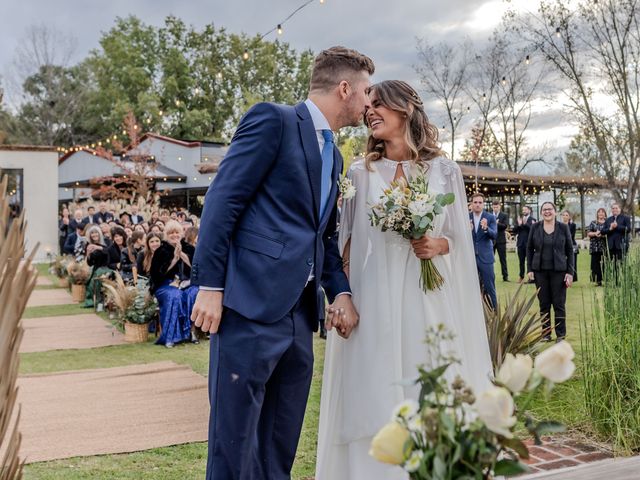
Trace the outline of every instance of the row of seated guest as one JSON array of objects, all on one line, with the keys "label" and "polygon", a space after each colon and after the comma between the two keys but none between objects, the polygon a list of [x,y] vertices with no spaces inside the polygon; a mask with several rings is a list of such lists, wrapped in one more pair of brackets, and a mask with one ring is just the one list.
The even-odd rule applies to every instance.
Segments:
[{"label": "row of seated guest", "polygon": [[93,225],[87,228],[86,237],[87,241],[85,249],[86,260],[88,265],[92,267],[91,273],[87,283],[84,307],[94,307],[94,294],[100,278],[104,276],[112,276],[113,270],[110,266],[111,259],[110,248],[105,241],[101,229],[97,226]]},{"label": "row of seated guest", "polygon": [[150,292],[155,295],[159,305],[162,333],[156,342],[170,348],[177,343],[190,340],[196,344],[197,340],[190,319],[190,296],[194,295],[188,292],[197,288],[190,288],[188,284],[193,256],[192,249],[182,250],[186,242],[183,241],[184,231],[182,225],[176,221],[168,221],[164,230],[164,238],[152,254],[149,273],[150,281]]}]

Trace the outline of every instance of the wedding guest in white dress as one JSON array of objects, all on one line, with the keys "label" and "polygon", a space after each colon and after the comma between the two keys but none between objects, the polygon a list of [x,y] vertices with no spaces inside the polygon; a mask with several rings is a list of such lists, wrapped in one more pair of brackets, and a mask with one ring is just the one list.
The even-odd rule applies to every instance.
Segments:
[{"label": "wedding guest in white dress", "polygon": [[[354,303],[360,314],[360,322],[347,340],[330,331],[326,349],[321,403],[316,480],[384,480],[407,479],[408,475],[398,468],[379,463],[368,455],[372,437],[390,418],[394,407],[407,398],[417,399],[419,389],[404,380],[417,378],[417,365],[428,363],[429,355],[424,340],[427,327],[444,324],[456,337],[447,348],[462,361],[448,369],[448,379],[460,374],[478,393],[488,387],[492,370],[462,175],[456,163],[443,157],[437,142],[437,128],[429,123],[421,100],[413,88],[401,81],[385,81],[372,87],[370,92],[371,108],[367,111],[366,121],[371,130],[365,159],[354,162],[347,174],[356,188],[356,195],[343,203],[339,242],[340,249],[352,289]],[[435,228],[423,239],[410,242],[392,231],[384,232],[370,224],[369,211],[394,179],[409,178],[416,173],[418,164],[426,166],[430,193],[454,192],[457,200],[437,217]],[[442,288],[425,293],[420,286],[420,258],[431,258],[444,279]]]}]

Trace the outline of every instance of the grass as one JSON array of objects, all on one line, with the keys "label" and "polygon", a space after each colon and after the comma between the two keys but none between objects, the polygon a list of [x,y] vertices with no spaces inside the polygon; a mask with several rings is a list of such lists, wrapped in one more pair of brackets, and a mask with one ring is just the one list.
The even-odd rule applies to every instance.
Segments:
[{"label": "grass", "polygon": [[[77,458],[26,465],[24,479],[55,480],[59,479],[72,480],[89,478],[99,480],[116,479],[189,479],[202,478],[206,459],[206,444],[197,443],[185,445],[161,448],[135,453]],[[85,350],[70,350],[21,354],[21,373],[37,373],[92,368],[101,368],[168,360],[188,365],[197,372],[206,376],[208,368],[208,345],[206,341],[198,345],[183,345],[170,350],[152,344],[153,338],[148,344],[126,345]],[[578,371],[575,378],[565,384],[557,386],[548,399],[539,399],[533,403],[531,410],[535,416],[553,418],[564,422],[569,428],[590,432],[589,417],[583,406],[584,387],[581,377],[579,322],[583,317],[591,318],[594,287],[589,283],[589,254],[583,250],[578,257],[579,281],[569,290],[567,298],[567,326],[568,340],[572,343],[577,354]],[[292,479],[301,480],[314,475],[321,382],[324,354],[324,342],[316,338],[314,348],[316,361],[307,411]],[[514,292],[517,287],[517,255],[509,252],[508,259],[511,283],[502,282],[498,263],[496,263],[496,284],[499,296]],[[50,315],[66,310],[56,307],[34,307],[28,310],[30,315]],[[71,312],[84,314],[88,310],[73,306],[65,306]],[[534,291],[534,285],[526,285],[527,293]]]}]

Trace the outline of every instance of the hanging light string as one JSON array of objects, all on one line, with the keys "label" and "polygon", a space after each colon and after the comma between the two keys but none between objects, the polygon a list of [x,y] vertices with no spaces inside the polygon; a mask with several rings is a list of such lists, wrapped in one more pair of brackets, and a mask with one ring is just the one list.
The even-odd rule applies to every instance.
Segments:
[{"label": "hanging light string", "polygon": [[[283,20],[281,21],[274,27],[270,30],[259,36],[259,39],[262,40],[267,36],[276,30],[279,35],[283,33],[283,28],[282,30],[283,25],[303,9],[312,3],[316,2],[318,0],[308,0],[298,7],[292,12]],[[319,4],[324,4],[324,0],[320,0]]]}]

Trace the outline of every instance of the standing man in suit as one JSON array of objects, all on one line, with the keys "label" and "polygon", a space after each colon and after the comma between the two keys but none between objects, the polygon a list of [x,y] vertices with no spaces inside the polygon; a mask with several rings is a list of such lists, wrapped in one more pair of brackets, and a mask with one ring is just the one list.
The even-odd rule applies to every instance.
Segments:
[{"label": "standing man in suit", "polygon": [[483,293],[489,300],[492,307],[496,309],[497,303],[497,298],[495,284],[493,243],[497,237],[497,225],[495,216],[484,211],[484,197],[481,193],[477,193],[472,196],[471,211],[469,215],[472,232],[477,267]]},{"label": "standing man in suit", "polygon": [[631,230],[631,222],[629,217],[621,213],[620,207],[618,203],[614,203],[611,208],[612,214],[605,222],[602,232],[607,238],[608,252],[609,258],[617,262],[623,259],[627,252],[629,245],[629,241],[628,237]]},{"label": "standing man in suit", "polygon": [[330,300],[332,313],[325,319],[328,330],[333,326],[341,336],[348,337],[358,321],[337,245],[336,228],[338,179],[344,163],[332,135],[343,126],[359,126],[370,103],[367,94],[374,68],[371,59],[353,50],[335,46],[320,53],[315,60],[307,101],[294,106],[261,103],[252,107],[241,120],[218,173],[206,195],[198,241],[192,267],[191,284],[200,286],[191,317],[197,326],[211,333],[209,387],[211,408],[207,476],[208,480],[289,480],[303,420],[313,369],[312,339],[323,306],[318,290],[321,285]]},{"label": "standing man in suit", "polygon": [[501,212],[501,205],[498,200],[494,200],[492,203],[493,214],[497,224],[497,237],[494,243],[494,255],[497,250],[500,262],[503,281],[508,282],[508,274],[506,250],[506,231],[508,227],[508,216],[503,212]]},{"label": "standing man in suit", "polygon": [[87,207],[87,215],[85,218],[85,224],[94,224],[96,223],[95,218],[95,207],[91,205]]},{"label": "standing man in suit", "polygon": [[516,236],[517,234],[517,240],[516,244],[519,261],[519,281],[523,283],[525,276],[525,266],[527,255],[528,236],[531,228],[536,221],[531,215],[531,209],[526,205],[522,207],[522,216],[517,219],[518,224],[513,231]]}]

